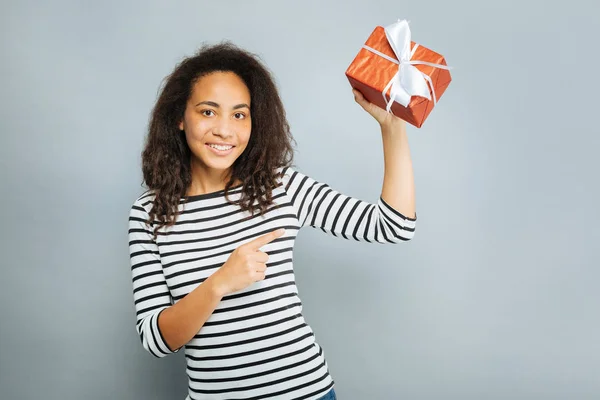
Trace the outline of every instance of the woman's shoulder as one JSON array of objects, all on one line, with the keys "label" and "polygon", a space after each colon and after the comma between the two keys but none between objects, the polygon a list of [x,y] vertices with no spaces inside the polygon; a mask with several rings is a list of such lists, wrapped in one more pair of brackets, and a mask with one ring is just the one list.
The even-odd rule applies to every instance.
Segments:
[{"label": "woman's shoulder", "polygon": [[290,180],[291,179],[299,175],[303,177],[303,175],[295,165],[289,165],[285,166],[277,167],[276,172],[277,177],[281,179],[281,181],[288,183]]},{"label": "woman's shoulder", "polygon": [[147,213],[151,208],[155,198],[155,192],[152,190],[146,190],[136,198],[131,207],[132,211],[136,210]]},{"label": "woman's shoulder", "polygon": [[308,180],[312,182],[313,181],[313,177],[306,174],[302,171],[295,165],[289,165],[291,166],[278,167],[277,171],[282,183],[288,186],[295,182],[300,182]]}]

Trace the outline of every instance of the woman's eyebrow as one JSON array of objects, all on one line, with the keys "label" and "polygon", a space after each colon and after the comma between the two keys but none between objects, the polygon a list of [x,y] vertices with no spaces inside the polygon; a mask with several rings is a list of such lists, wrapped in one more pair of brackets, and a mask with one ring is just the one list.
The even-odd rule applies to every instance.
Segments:
[{"label": "woman's eyebrow", "polygon": [[[216,108],[220,108],[220,106],[218,103],[211,101],[202,101],[195,105],[196,107],[203,104],[211,106]],[[237,110],[235,109],[245,108],[243,107],[250,109],[249,105],[248,105],[245,103],[240,103],[242,104],[238,104],[232,107],[232,109]]]}]

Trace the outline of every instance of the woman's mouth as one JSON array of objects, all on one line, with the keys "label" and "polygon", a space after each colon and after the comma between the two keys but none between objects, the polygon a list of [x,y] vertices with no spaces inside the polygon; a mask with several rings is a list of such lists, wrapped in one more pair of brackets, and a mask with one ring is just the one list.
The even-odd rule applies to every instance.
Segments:
[{"label": "woman's mouth", "polygon": [[208,143],[204,145],[206,146],[215,154],[220,156],[224,156],[230,154],[235,146],[230,145],[226,145],[208,144]]}]

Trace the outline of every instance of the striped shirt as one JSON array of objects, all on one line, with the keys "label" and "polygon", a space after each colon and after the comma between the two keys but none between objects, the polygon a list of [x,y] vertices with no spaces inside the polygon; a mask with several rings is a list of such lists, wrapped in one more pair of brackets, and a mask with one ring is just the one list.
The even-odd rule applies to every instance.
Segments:
[{"label": "striped shirt", "polygon": [[[188,399],[318,399],[328,392],[334,385],[323,350],[317,343],[313,331],[304,319],[293,270],[293,252],[295,240],[300,228],[309,226],[340,238],[384,244],[402,242],[413,238],[416,219],[406,217],[388,205],[381,197],[373,204],[342,194],[288,166],[277,170],[285,173],[279,180],[281,185],[273,190],[274,203],[263,216],[248,218],[251,214],[227,202],[224,190],[188,197],[180,201],[176,225],[159,230],[157,239],[153,240],[150,229],[145,225],[153,202],[153,193],[147,192],[137,199],[131,208],[129,220],[129,245],[137,332],[144,349],[156,357],[163,357],[179,351],[168,347],[157,325],[160,312],[182,299],[224,264],[234,249],[259,236],[283,227],[287,233],[260,248],[269,255],[265,279],[254,283],[240,291],[224,296],[212,314],[193,338],[184,346],[188,379]],[[231,201],[240,198],[241,185],[229,190]]]}]

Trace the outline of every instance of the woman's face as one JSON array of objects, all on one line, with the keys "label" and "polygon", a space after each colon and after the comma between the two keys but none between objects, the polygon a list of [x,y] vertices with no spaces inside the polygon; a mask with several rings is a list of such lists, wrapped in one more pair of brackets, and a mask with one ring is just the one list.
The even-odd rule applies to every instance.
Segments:
[{"label": "woman's face", "polygon": [[251,132],[250,97],[249,89],[238,75],[232,72],[213,72],[198,79],[194,86],[179,128],[185,131],[186,140],[200,168],[228,171],[235,161],[244,151],[248,143]]}]

